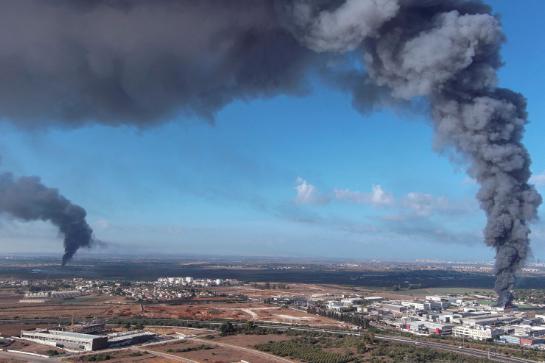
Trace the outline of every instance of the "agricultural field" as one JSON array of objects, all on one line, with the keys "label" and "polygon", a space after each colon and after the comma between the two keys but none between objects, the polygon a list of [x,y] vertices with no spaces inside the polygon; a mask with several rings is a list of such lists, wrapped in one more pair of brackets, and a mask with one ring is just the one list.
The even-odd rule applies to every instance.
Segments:
[{"label": "agricultural field", "polygon": [[159,352],[173,355],[199,362],[209,362],[222,363],[235,362],[243,360],[250,362],[254,362],[273,363],[282,362],[282,360],[263,352],[257,350],[241,347],[212,340],[191,339],[189,340],[176,342],[163,345],[150,347],[145,349],[154,352]]},{"label": "agricultural field", "polygon": [[63,361],[68,362],[75,363],[90,362],[105,361],[109,363],[127,363],[134,362],[157,363],[172,363],[178,361],[175,359],[170,359],[166,356],[162,356],[146,351],[127,349],[104,352],[98,352],[84,355],[80,355],[77,357],[63,359]]},{"label": "agricultural field", "polygon": [[344,363],[353,362],[393,363],[398,362],[444,362],[484,363],[488,361],[446,352],[442,352],[425,348],[375,340],[372,335],[367,335],[362,338],[358,337],[306,336],[295,337],[289,340],[270,342],[256,345],[254,348],[279,356],[304,362]]}]

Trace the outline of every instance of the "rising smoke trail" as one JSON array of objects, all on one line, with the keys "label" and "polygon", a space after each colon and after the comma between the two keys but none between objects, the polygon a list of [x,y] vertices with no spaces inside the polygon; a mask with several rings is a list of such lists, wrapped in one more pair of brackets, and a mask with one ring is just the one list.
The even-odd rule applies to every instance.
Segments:
[{"label": "rising smoke trail", "polygon": [[90,247],[92,243],[92,231],[85,220],[86,212],[82,207],[73,204],[56,190],[44,186],[37,177],[22,177],[17,179],[8,173],[0,174],[0,213],[6,213],[18,219],[25,221],[48,221],[55,225],[64,237],[64,244],[65,252],[61,261],[64,266],[73,256],[80,247]]},{"label": "rising smoke trail", "polygon": [[[369,77],[375,84],[387,88],[393,98],[408,100],[424,96],[429,99],[438,149],[452,147],[466,158],[469,164],[468,173],[479,182],[480,188],[477,197],[488,218],[484,233],[486,243],[496,249],[496,289],[499,306],[510,306],[517,273],[529,254],[529,222],[537,218],[537,209],[543,199],[529,182],[530,174],[530,156],[521,141],[527,120],[525,99],[518,93],[496,87],[496,72],[501,64],[499,50],[504,38],[499,22],[480,1],[402,0],[370,1],[349,0],[333,12],[324,11],[317,13],[305,2],[301,22],[306,25],[305,38],[307,44],[316,51],[329,51],[350,50],[360,45]],[[360,20],[366,16],[374,21],[361,25]]]},{"label": "rising smoke trail", "polygon": [[[466,158],[469,174],[479,182],[480,190],[477,196],[486,215],[485,242],[496,249],[496,288],[499,304],[505,306],[511,303],[516,274],[529,254],[529,222],[536,218],[541,199],[534,187],[528,184],[530,157],[521,142],[527,118],[523,96],[497,87],[496,73],[501,64],[499,50],[504,39],[499,21],[480,0],[205,0],[198,1],[147,0],[0,0],[0,116],[24,128],[38,128],[56,124],[74,126],[95,122],[111,125],[124,123],[142,126],[164,121],[182,112],[211,119],[218,109],[236,99],[249,99],[280,94],[299,95],[307,89],[306,78],[315,69],[325,70],[337,85],[352,92],[354,106],[361,110],[409,103],[416,99],[427,99],[436,134],[436,147],[442,151],[455,151]],[[340,71],[328,66],[331,57],[351,58],[357,54],[363,67]]]}]

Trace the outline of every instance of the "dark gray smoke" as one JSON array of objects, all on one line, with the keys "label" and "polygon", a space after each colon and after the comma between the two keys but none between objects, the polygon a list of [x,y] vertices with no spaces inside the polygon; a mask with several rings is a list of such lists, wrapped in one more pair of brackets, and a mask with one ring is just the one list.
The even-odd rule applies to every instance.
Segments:
[{"label": "dark gray smoke", "polygon": [[[439,151],[453,149],[467,159],[469,174],[481,184],[478,198],[488,218],[485,234],[486,243],[496,248],[497,291],[500,305],[509,305],[516,274],[529,254],[529,222],[536,218],[541,197],[529,183],[530,158],[521,141],[527,118],[524,99],[518,94],[497,87],[496,73],[501,64],[499,50],[504,39],[499,21],[480,0],[162,0],[0,0],[0,116],[25,127],[39,127],[57,123],[73,127],[89,121],[110,124],[127,123],[144,126],[185,113],[211,118],[218,109],[234,100],[305,92],[307,75],[314,69],[326,70],[328,80],[335,80],[337,86],[351,90],[356,108],[367,111],[379,106],[401,105],[425,98],[429,104]],[[350,69],[330,67],[332,59],[345,59]]]},{"label": "dark gray smoke", "polygon": [[[496,87],[496,71],[501,65],[499,50],[504,39],[499,22],[480,1],[446,0],[396,0],[374,1],[347,0],[343,5],[328,11],[318,9],[309,2],[298,2],[294,5],[299,35],[307,45],[318,52],[361,49],[368,76],[377,87],[386,87],[388,96],[405,101],[420,97],[428,97],[439,150],[452,147],[466,158],[469,164],[469,174],[479,182],[480,188],[477,196],[487,216],[487,225],[484,232],[486,243],[496,249],[496,290],[498,294],[498,305],[507,306],[511,304],[516,275],[529,254],[529,222],[536,218],[541,198],[533,186],[528,184],[530,173],[530,156],[521,141],[527,119],[524,99],[520,94]],[[356,106],[361,101],[354,92]]]},{"label": "dark gray smoke", "polygon": [[0,213],[5,213],[11,216],[24,221],[47,221],[57,226],[64,239],[65,252],[62,261],[63,265],[70,260],[80,247],[90,247],[92,242],[92,231],[85,219],[87,213],[82,207],[73,204],[56,190],[44,186],[37,177],[24,177],[16,179],[10,173],[0,174]]},{"label": "dark gray smoke", "polygon": [[305,91],[303,76],[315,53],[302,46],[281,23],[275,2],[266,0],[208,0],[202,1],[148,0],[0,0],[0,115],[28,127],[44,126],[53,123],[75,126],[87,122],[111,124],[130,123],[144,126],[173,117],[182,112],[209,118],[221,107],[234,100],[285,94],[297,94]]}]

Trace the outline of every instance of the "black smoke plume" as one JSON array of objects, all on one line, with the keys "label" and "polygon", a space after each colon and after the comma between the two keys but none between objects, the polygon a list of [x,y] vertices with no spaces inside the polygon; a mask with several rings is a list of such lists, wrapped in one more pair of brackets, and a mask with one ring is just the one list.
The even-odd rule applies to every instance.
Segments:
[{"label": "black smoke plume", "polygon": [[[422,99],[427,100],[439,150],[454,151],[467,158],[468,173],[480,183],[480,190],[477,196],[486,215],[485,242],[496,249],[496,288],[499,305],[509,305],[517,273],[529,254],[529,222],[536,218],[541,198],[529,181],[530,156],[521,142],[527,118],[524,98],[519,94],[497,87],[496,73],[501,64],[499,51],[504,38],[499,21],[480,0],[158,0],[0,0],[0,116],[22,127],[33,128],[59,124],[72,127],[91,122],[113,125],[125,123],[142,127],[173,118],[182,113],[211,119],[216,111],[231,101],[305,92],[307,75],[315,69],[325,70],[329,80],[337,80],[337,86],[351,91],[355,107],[365,111],[381,106],[401,105]],[[340,70],[329,66],[331,59],[344,59],[353,68]],[[356,54],[360,64],[351,62]]]},{"label": "black smoke plume", "polygon": [[73,256],[80,247],[90,247],[93,241],[92,236],[92,231],[85,219],[86,211],[81,207],[72,203],[60,194],[57,190],[44,186],[38,177],[22,177],[17,179],[8,173],[0,174],[0,213],[5,213],[22,221],[46,221],[55,225],[63,236],[65,252],[62,259],[62,264],[65,265]]}]

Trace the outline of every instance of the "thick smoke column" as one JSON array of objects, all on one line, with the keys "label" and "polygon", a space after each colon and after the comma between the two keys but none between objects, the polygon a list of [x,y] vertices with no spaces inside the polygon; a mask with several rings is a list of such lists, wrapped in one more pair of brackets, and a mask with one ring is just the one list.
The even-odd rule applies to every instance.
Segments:
[{"label": "thick smoke column", "polygon": [[[516,273],[529,255],[529,222],[536,218],[541,198],[529,181],[530,158],[521,141],[527,118],[523,96],[497,87],[496,73],[501,64],[499,49],[504,39],[499,21],[480,0],[173,0],[0,0],[0,116],[25,128],[46,127],[54,123],[74,127],[90,121],[113,125],[124,123],[145,126],[172,118],[181,113],[211,118],[218,109],[234,100],[305,92],[307,74],[318,69],[337,85],[352,92],[354,104],[360,110],[403,104],[422,99],[428,100],[439,150],[454,150],[466,158],[469,174],[481,184],[478,199],[488,218],[485,233],[485,242],[496,249],[496,288],[500,305],[510,305]],[[330,67],[332,60],[346,59],[352,69]],[[358,56],[361,64],[353,64],[354,55]]]},{"label": "thick smoke column", "polygon": [[[498,294],[498,305],[507,306],[511,304],[516,275],[529,254],[529,229],[528,222],[536,218],[541,199],[534,187],[528,184],[530,176],[530,156],[521,141],[526,121],[525,99],[517,93],[496,87],[496,70],[501,65],[499,49],[504,38],[498,20],[478,1],[407,0],[403,1],[349,1],[332,12],[322,11],[318,13],[305,3],[299,3],[299,24],[303,24],[307,45],[318,51],[354,50],[361,43],[365,64],[370,78],[376,85],[387,88],[393,99],[408,100],[424,96],[428,97],[436,132],[437,146],[441,149],[452,147],[466,158],[470,165],[469,174],[479,182],[480,188],[477,197],[487,216],[487,223],[484,233],[486,243],[496,249],[496,290]],[[372,22],[359,22],[369,16]]]},{"label": "thick smoke column", "polygon": [[65,251],[62,261],[63,265],[70,260],[80,247],[90,247],[92,242],[92,231],[85,219],[87,213],[82,207],[73,204],[56,190],[44,186],[37,177],[24,177],[16,179],[10,173],[0,174],[0,213],[5,213],[11,216],[24,221],[48,221],[58,227],[59,231],[64,237],[64,245]]}]

